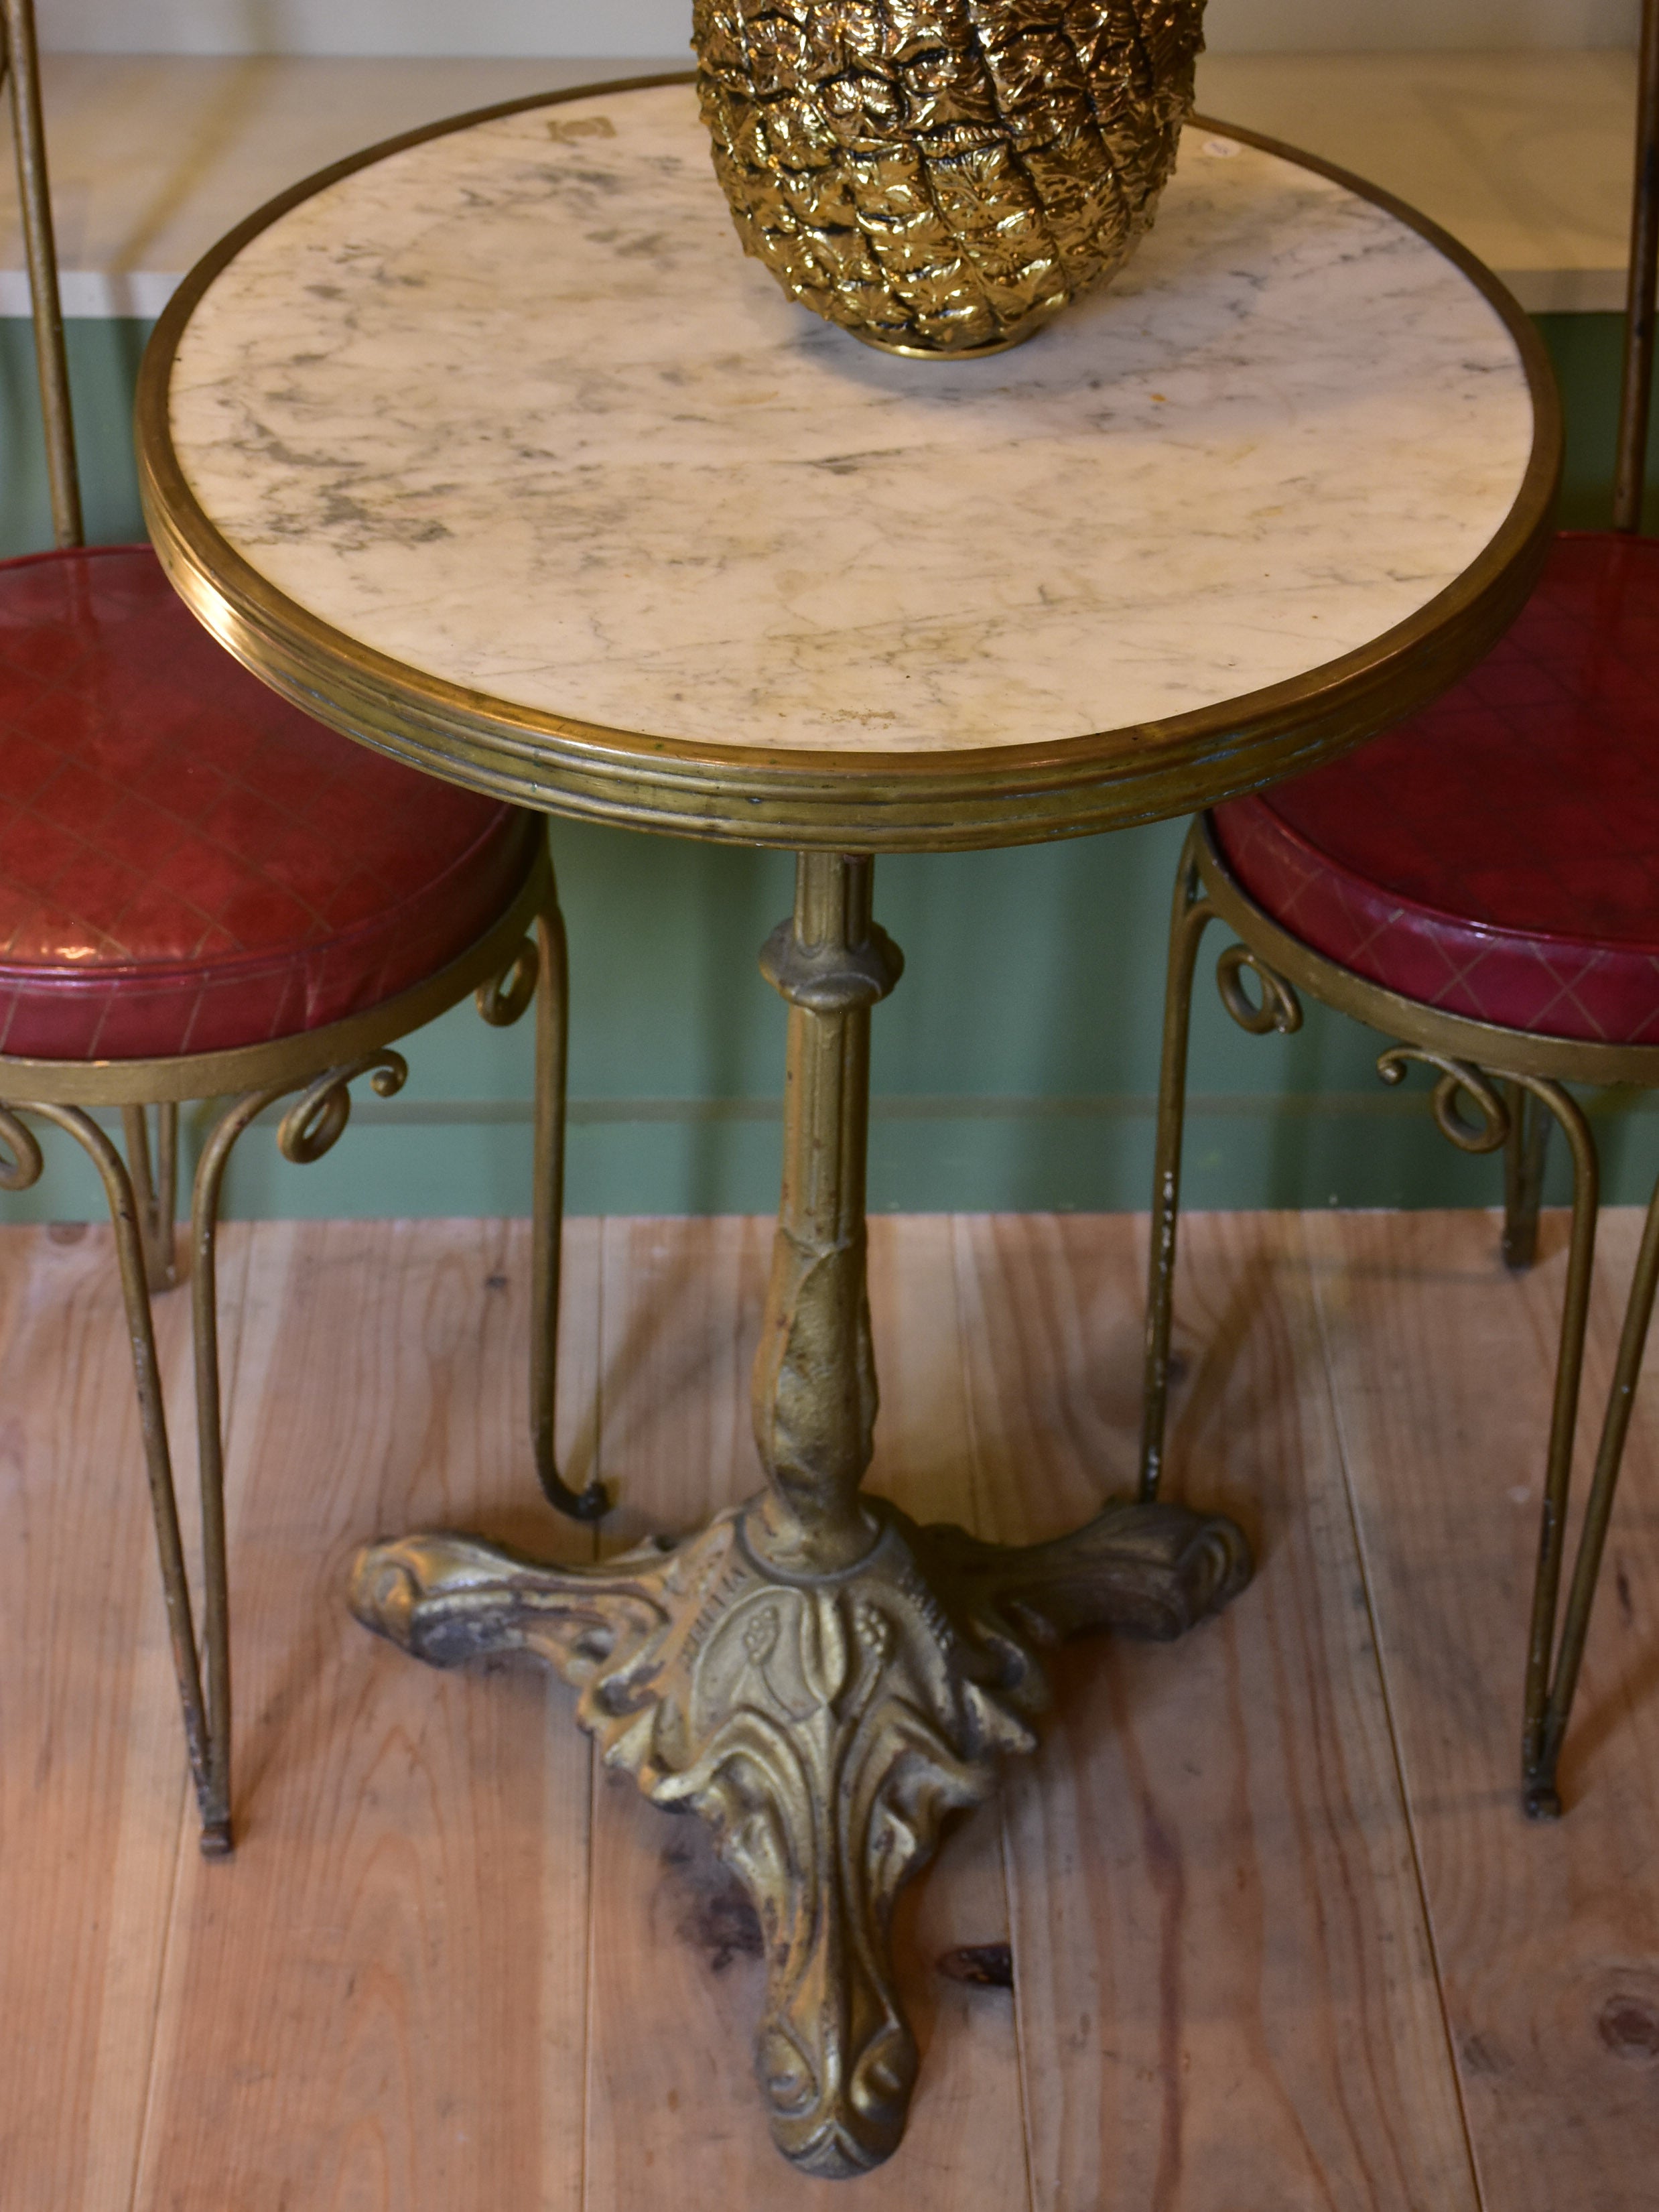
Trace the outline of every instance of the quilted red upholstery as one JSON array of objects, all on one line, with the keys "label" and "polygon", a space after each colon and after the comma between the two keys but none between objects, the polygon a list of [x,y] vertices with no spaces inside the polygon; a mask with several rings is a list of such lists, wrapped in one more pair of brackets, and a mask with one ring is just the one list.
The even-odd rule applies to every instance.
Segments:
[{"label": "quilted red upholstery", "polygon": [[1216,831],[1231,868],[1255,900],[1299,939],[1364,976],[1433,1007],[1539,1035],[1627,1043],[1659,1042],[1659,541],[1570,532],[1558,538],[1536,592],[1504,641],[1464,682],[1419,715],[1329,767],[1215,810]]},{"label": "quilted red upholstery", "polygon": [[108,547],[0,562],[0,1054],[59,1059],[167,1057],[240,1046],[309,1030],[375,1006],[434,973],[489,928],[522,884],[541,834],[540,819],[407,769],[322,727],[282,702],[221,649],[175,598],[150,549]]}]

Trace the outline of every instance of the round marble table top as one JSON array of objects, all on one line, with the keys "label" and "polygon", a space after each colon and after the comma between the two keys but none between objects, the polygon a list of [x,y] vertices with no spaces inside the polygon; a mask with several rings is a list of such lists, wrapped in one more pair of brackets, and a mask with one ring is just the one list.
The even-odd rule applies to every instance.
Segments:
[{"label": "round marble table top", "polygon": [[453,776],[554,809],[771,842],[942,846],[1050,836],[1188,808],[1324,757],[1432,695],[1485,648],[1524,596],[1541,548],[1559,433],[1525,326],[1489,277],[1394,209],[1309,165],[1195,122],[1153,231],[1117,280],[1013,353],[957,364],[883,356],[796,307],[738,246],[689,82],[678,80],[556,99],[446,126],[314,179],[247,223],[181,288],[147,360],[140,433],[147,512],[175,581],[233,651],[323,719]]}]

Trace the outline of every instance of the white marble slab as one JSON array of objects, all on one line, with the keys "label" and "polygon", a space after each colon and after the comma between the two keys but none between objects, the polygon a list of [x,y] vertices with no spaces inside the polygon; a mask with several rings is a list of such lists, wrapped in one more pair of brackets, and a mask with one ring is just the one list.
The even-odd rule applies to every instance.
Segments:
[{"label": "white marble slab", "polygon": [[174,373],[173,439],[198,498],[228,541],[295,602],[385,654],[514,706],[695,743],[898,753],[1062,739],[1200,708],[1299,674],[1375,639],[1450,583],[1497,532],[1518,489],[1532,439],[1531,408],[1512,340],[1480,294],[1408,228],[1299,167],[1191,131],[1155,232],[1121,279],[1012,354],[955,365],[883,357],[793,306],[737,246],[689,88],[671,87],[541,109],[424,143],[331,187],[262,234],[210,287],[184,337]]}]

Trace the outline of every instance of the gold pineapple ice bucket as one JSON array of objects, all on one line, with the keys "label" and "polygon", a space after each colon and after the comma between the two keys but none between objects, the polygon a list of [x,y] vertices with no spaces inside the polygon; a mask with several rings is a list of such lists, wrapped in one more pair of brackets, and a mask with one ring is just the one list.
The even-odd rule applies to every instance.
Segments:
[{"label": "gold pineapple ice bucket", "polygon": [[713,137],[714,162],[745,250],[763,260],[790,295],[867,343],[902,355],[961,358],[1003,350],[1030,335],[1085,290],[1115,274],[1151,222],[1191,104],[1205,0],[695,0],[694,32],[701,107]]}]

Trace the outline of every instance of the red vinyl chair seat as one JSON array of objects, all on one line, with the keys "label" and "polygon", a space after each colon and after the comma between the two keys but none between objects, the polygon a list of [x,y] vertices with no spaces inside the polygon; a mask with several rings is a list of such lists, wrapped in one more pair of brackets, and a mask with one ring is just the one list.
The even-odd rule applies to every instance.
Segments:
[{"label": "red vinyl chair seat", "polygon": [[308,1031],[373,1008],[435,974],[497,921],[534,864],[543,830],[538,817],[418,774],[320,727],[242,670],[186,611],[147,547],[74,550],[0,563],[0,1054],[63,1060],[167,1058],[246,1046]]},{"label": "red vinyl chair seat", "polygon": [[1353,971],[1425,1005],[1533,1034],[1626,1044],[1659,1042],[1659,542],[1620,535],[1565,533],[1554,543],[1540,586],[1505,639],[1468,678],[1423,713],[1346,758],[1278,787],[1216,808],[1216,832],[1229,867],[1255,902],[1296,938]]}]

